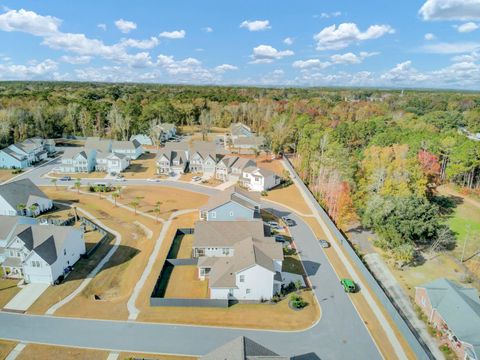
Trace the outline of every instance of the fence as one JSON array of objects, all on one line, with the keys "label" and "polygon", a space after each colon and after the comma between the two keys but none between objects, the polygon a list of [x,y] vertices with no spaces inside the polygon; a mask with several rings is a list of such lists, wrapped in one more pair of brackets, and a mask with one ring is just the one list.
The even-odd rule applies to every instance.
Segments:
[{"label": "fence", "polygon": [[177,298],[179,299],[169,298],[158,298],[150,297],[150,306],[160,306],[183,307],[205,307],[228,308],[229,306],[229,301],[221,299],[183,299]]},{"label": "fence", "polygon": [[112,234],[107,231],[102,227],[90,220],[84,217],[80,216],[79,218],[83,225],[90,226],[95,230],[99,232],[103,235],[101,239],[91,248],[84,254],[81,256],[84,258],[88,258],[106,241],[112,237],[113,237],[113,234]]},{"label": "fence", "polygon": [[[300,186],[305,192],[328,227],[332,232],[340,241],[341,246],[343,246],[349,256],[365,278],[368,284],[390,315],[416,355],[420,359],[427,359],[425,358],[435,359],[425,343],[421,340],[420,336],[395,302],[395,301],[381,285],[371,273],[367,266],[363,262],[357,254],[351,244],[339,230],[322,207],[318,203],[316,199],[305,184],[300,180]],[[284,157],[287,167],[294,177],[300,179],[293,166],[288,157]]]},{"label": "fence", "polygon": [[68,226],[74,223],[76,219],[75,216],[72,216],[66,219],[58,219],[44,218],[40,219],[40,222],[58,226]]}]

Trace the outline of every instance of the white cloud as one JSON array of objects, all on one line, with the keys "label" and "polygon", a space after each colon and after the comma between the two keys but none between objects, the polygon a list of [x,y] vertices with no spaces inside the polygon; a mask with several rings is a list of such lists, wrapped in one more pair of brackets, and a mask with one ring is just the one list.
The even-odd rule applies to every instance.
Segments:
[{"label": "white cloud", "polygon": [[159,40],[155,37],[151,37],[150,39],[141,40],[131,39],[122,39],[120,43],[122,46],[140,49],[151,49],[155,47],[159,44]]},{"label": "white cloud", "polygon": [[372,25],[364,32],[360,31],[355,23],[343,23],[337,26],[333,25],[325,28],[313,37],[317,42],[317,50],[338,50],[347,47],[352,43],[367,40],[379,38],[386,34],[390,34],[394,33],[394,29],[388,25]]},{"label": "white cloud", "polygon": [[170,32],[166,31],[165,31],[159,34],[160,37],[162,37],[170,39],[183,39],[186,35],[186,31],[184,30],[177,30],[173,31]]},{"label": "white cloud", "polygon": [[27,79],[40,79],[46,76],[54,77],[54,75],[57,69],[57,64],[54,60],[47,59],[43,61],[38,63],[34,61],[27,65],[7,64],[0,64],[0,79],[11,80],[18,79],[22,80]]},{"label": "white cloud", "polygon": [[285,72],[280,69],[276,69],[264,75],[260,78],[260,83],[264,85],[280,85],[282,82],[283,77],[284,79]]},{"label": "white cloud", "polygon": [[322,18],[332,18],[341,16],[343,14],[339,11],[334,12],[328,13],[322,12],[319,17]]},{"label": "white cloud", "polygon": [[202,30],[208,33],[210,33],[214,31],[212,27],[204,27]]},{"label": "white cloud", "polygon": [[480,53],[476,52],[471,52],[473,53],[462,55],[458,55],[453,57],[452,60],[454,62],[474,62],[480,60]]},{"label": "white cloud", "polygon": [[240,24],[240,28],[246,28],[250,31],[261,31],[266,30],[271,28],[269,21],[270,20],[259,20],[251,21],[245,20]]},{"label": "white cloud", "polygon": [[213,69],[218,72],[223,73],[227,71],[231,71],[239,69],[237,68],[239,67],[229,64],[224,64],[217,66]]},{"label": "white cloud", "polygon": [[424,20],[480,20],[480,0],[427,0],[418,12]]},{"label": "white cloud", "polygon": [[431,44],[423,46],[421,50],[428,53],[443,54],[456,54],[472,52],[480,49],[480,43],[474,42],[470,42],[448,43],[443,42],[441,43]]},{"label": "white cloud", "polygon": [[104,31],[108,30],[107,29],[107,25],[103,23],[99,23],[101,24],[97,24],[97,27],[103,30]]},{"label": "white cloud", "polygon": [[63,55],[65,56],[61,56],[60,59],[62,62],[66,62],[66,63],[78,65],[79,64],[85,64],[90,62],[92,58],[91,56],[73,56]]},{"label": "white cloud", "polygon": [[457,27],[457,31],[461,33],[466,33],[474,31],[478,29],[479,27],[479,25],[473,22],[467,22]]},{"label": "white cloud", "polygon": [[294,51],[288,50],[280,51],[269,45],[259,45],[253,49],[253,53],[250,57],[253,59],[251,63],[257,64],[260,63],[270,63],[275,60],[280,59],[284,57],[294,55]]},{"label": "white cloud", "polygon": [[392,83],[406,83],[420,85],[420,83],[425,81],[429,78],[418,71],[412,66],[412,62],[409,60],[398,64],[393,68],[381,75],[380,79]]},{"label": "white cloud", "polygon": [[118,19],[120,20],[115,21],[115,24],[118,29],[123,33],[128,33],[131,31],[136,29],[137,27],[136,23],[122,19]]},{"label": "white cloud", "polygon": [[39,15],[32,11],[28,11],[23,9],[17,10],[10,10],[0,15],[0,30],[9,32],[16,31],[28,33],[37,36],[48,36],[57,33],[62,20],[60,20],[51,16],[45,16]]},{"label": "white cloud", "polygon": [[374,56],[380,54],[377,52],[361,52],[357,55],[351,52],[347,52],[349,53],[341,54],[336,54],[331,56],[330,58],[333,63],[338,64],[357,64],[363,62],[364,59],[368,57]]},{"label": "white cloud", "polygon": [[317,59],[310,59],[306,60],[299,60],[295,61],[292,65],[294,68],[301,69],[316,68],[323,69],[331,65],[331,63],[329,62],[322,62],[321,60]]},{"label": "white cloud", "polygon": [[294,39],[290,37],[286,37],[283,41],[283,43],[290,46],[291,45],[294,43]]},{"label": "white cloud", "polygon": [[436,39],[436,36],[432,33],[426,33],[424,36],[425,40],[430,41]]}]

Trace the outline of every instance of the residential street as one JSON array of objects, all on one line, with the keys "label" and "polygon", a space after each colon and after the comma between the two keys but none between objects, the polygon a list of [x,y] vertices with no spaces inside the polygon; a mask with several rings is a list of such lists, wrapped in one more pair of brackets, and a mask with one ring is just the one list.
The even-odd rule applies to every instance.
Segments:
[{"label": "residential street", "polygon": [[[295,240],[321,309],[322,316],[319,322],[308,330],[296,332],[284,332],[249,330],[238,330],[222,328],[140,323],[127,321],[107,321],[0,313],[0,338],[60,345],[95,348],[111,350],[193,355],[201,355],[240,335],[245,335],[281,354],[290,356],[307,354],[313,359],[358,359],[359,355],[366,359],[378,359],[382,358],[366,328],[348,297],[344,292],[337,277],[312,231],[302,219],[279,205],[264,201],[264,207],[280,215],[288,215],[296,221],[297,225],[289,229]],[[144,180],[126,180],[122,185],[170,186],[211,195],[219,191],[205,186],[171,181],[151,182]],[[55,165],[56,161],[25,174],[38,185],[52,185],[49,179],[40,177]],[[85,183],[93,181],[89,178]],[[71,181],[64,184],[71,185]]]}]

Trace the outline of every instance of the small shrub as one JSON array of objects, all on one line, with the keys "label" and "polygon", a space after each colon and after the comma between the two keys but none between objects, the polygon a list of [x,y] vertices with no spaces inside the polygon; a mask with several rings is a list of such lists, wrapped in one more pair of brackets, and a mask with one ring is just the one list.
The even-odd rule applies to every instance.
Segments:
[{"label": "small shrub", "polygon": [[266,191],[262,191],[261,194],[261,196],[268,196],[268,192]]},{"label": "small shrub", "polygon": [[291,306],[297,309],[301,309],[307,306],[308,303],[299,295],[295,294],[292,294],[290,298],[290,300]]},{"label": "small shrub", "polygon": [[13,169],[12,172],[13,175],[22,173],[24,171],[21,169]]}]

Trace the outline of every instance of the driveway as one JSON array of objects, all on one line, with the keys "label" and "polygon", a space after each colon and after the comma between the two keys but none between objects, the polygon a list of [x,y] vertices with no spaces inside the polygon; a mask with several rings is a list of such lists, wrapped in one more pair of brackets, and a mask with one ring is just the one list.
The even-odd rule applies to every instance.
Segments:
[{"label": "driveway", "polygon": [[[314,234],[303,219],[282,206],[264,201],[264,207],[280,216],[289,215],[297,224],[289,229],[301,254],[302,260],[321,308],[322,316],[318,323],[308,330],[293,332],[285,332],[160,324],[143,323],[124,321],[112,321],[0,313],[0,338],[22,341],[120,351],[163,353],[168,354],[202,355],[230,340],[241,335],[247,336],[280,354],[289,356],[308,355],[305,359],[382,359],[381,355],[349,298],[344,292],[332,267],[327,259]],[[217,194],[218,190],[200,185],[164,180],[158,183],[154,183],[143,180],[128,180],[121,185],[169,186],[210,195]],[[53,163],[29,173],[28,177],[38,185],[52,185],[49,179],[40,177],[56,164]],[[70,186],[74,182],[65,182]],[[91,179],[82,182],[88,183]]]},{"label": "driveway", "polygon": [[38,299],[49,286],[48,284],[35,284],[31,283],[27,285],[19,292],[4,306],[3,310],[8,311],[14,311],[23,312],[27,311],[30,306]]}]

